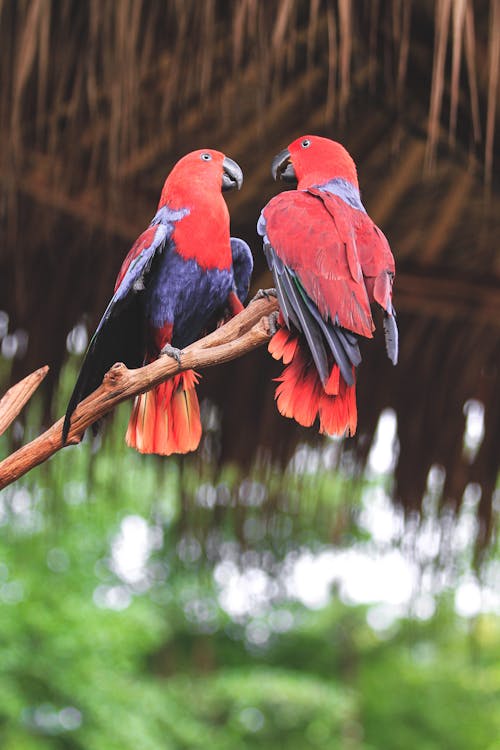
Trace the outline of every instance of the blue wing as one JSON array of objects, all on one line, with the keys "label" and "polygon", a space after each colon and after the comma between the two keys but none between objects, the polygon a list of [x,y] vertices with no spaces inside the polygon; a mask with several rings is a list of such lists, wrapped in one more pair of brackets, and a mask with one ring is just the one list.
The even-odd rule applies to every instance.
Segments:
[{"label": "blue wing", "polygon": [[159,253],[163,252],[170,242],[175,223],[188,214],[188,210],[173,210],[164,205],[158,211],[147,229],[138,238],[127,255],[118,274],[114,294],[108,305],[96,330],[94,338],[110,318],[115,314],[136,295],[145,289],[145,279],[150,270],[153,260]]},{"label": "blue wing", "polygon": [[163,206],[155,216],[148,229],[140,235],[129,252],[119,272],[114,293],[100,321],[88,347],[79,375],[67,408],[63,429],[63,443],[65,442],[70,428],[71,416],[78,403],[95,390],[101,383],[107,371],[117,362],[123,362],[130,368],[140,367],[143,363],[146,345],[142,294],[154,260],[160,253],[168,251],[175,222],[182,218],[188,211],[173,211]]},{"label": "blue wing", "polygon": [[151,226],[138,238],[123,264],[118,276],[115,292],[106,309],[97,328],[90,345],[89,350],[94,340],[112,316],[118,315],[122,308],[131,302],[132,298],[144,290],[145,286],[145,279],[157,254],[163,252],[170,236],[168,225],[158,223],[157,227]]},{"label": "blue wing", "polygon": [[243,240],[239,238],[235,238],[231,237],[230,240],[232,256],[232,262],[234,282],[237,296],[243,305],[248,295],[253,268],[253,257],[250,249],[247,243]]}]

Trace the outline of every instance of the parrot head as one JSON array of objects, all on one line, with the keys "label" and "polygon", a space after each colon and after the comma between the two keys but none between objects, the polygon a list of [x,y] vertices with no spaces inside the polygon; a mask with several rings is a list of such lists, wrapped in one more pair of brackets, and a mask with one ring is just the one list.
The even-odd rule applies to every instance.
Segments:
[{"label": "parrot head", "polygon": [[272,163],[272,173],[275,180],[280,178],[287,182],[297,182],[299,190],[314,186],[322,185],[331,180],[337,178],[341,178],[359,188],[355,163],[346,149],[339,143],[324,137],[309,135],[299,137],[276,156]]},{"label": "parrot head", "polygon": [[233,160],[218,151],[211,149],[200,149],[189,153],[180,159],[173,167],[164,184],[160,200],[160,206],[171,201],[172,196],[186,197],[186,205],[189,205],[188,196],[199,191],[205,194],[211,195],[215,192],[230,190],[234,188],[240,189],[243,182],[243,174],[239,165]]}]

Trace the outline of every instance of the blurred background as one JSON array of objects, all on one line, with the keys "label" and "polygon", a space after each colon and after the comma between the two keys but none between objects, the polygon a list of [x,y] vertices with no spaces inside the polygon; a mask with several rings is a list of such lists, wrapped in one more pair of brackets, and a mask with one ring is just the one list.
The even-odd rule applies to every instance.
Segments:
[{"label": "blurred background", "polygon": [[299,135],[314,133],[340,140],[356,159],[364,205],[388,237],[397,262],[395,297],[401,341],[400,364],[391,367],[380,336],[363,348],[358,390],[359,428],[353,440],[326,439],[279,416],[272,401],[278,366],[263,350],[203,374],[200,389],[205,434],[197,454],[180,459],[137,455],[123,441],[130,405],[123,404],[98,437],[64,450],[1,493],[0,500],[0,745],[3,750],[245,748],[340,748],[344,750],[498,750],[500,746],[500,566],[496,532],[500,430],[500,190],[498,146],[500,43],[500,0],[231,0],[8,0],[0,3],[0,390],[46,363],[51,372],[28,408],[0,439],[1,458],[28,441],[64,412],[87,343],[111,294],[116,274],[130,245],[154,215],[163,180],[178,157],[195,148],[215,147],[238,161],[246,175],[243,190],[228,196],[233,235],[245,237],[256,257],[253,292],[271,284],[255,227],[261,208],[280,187],[270,177],[271,158]]}]

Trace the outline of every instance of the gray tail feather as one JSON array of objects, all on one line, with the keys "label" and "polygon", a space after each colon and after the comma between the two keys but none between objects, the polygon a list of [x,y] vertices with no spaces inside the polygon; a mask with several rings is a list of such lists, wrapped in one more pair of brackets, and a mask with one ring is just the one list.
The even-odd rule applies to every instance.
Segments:
[{"label": "gray tail feather", "polygon": [[353,333],[334,325],[334,328],[338,337],[341,341],[344,349],[349,357],[351,363],[356,367],[361,363],[361,355],[359,350],[359,346],[357,338]]},{"label": "gray tail feather", "polygon": [[384,313],[383,325],[384,329],[386,349],[388,357],[395,366],[398,362],[399,342],[398,330],[395,318],[395,312],[392,307],[392,313]]},{"label": "gray tail feather", "polygon": [[343,378],[348,385],[354,385],[354,376],[352,370],[352,366],[357,367],[361,361],[361,357],[358,342],[356,336],[351,332],[341,328],[337,325],[331,322],[325,322],[311,300],[307,297],[305,300],[308,308],[318,324],[323,333],[335,360],[341,372]]}]

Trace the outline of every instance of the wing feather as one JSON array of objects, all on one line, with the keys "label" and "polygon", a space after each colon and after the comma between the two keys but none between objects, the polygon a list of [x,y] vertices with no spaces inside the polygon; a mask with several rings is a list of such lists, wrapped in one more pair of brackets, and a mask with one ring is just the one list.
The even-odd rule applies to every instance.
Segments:
[{"label": "wing feather", "polygon": [[284,290],[287,298],[290,302],[300,322],[302,330],[306,338],[315,364],[322,382],[325,385],[328,379],[329,373],[328,362],[326,352],[320,332],[314,322],[314,319],[298,290],[288,269],[285,269],[282,278]]},{"label": "wing feather", "polygon": [[[383,324],[387,354],[392,363],[396,365],[398,358],[398,330],[396,322],[396,315],[392,301],[392,290],[395,273],[395,262],[387,239],[383,233],[364,211],[355,211],[356,225],[355,243],[360,266],[368,293],[370,303],[376,303],[381,306],[384,311],[384,317]],[[320,194],[325,206],[331,215],[335,217],[337,222],[342,221],[339,211],[339,198],[323,191],[312,189],[311,193]],[[353,259],[348,254],[350,267]],[[344,232],[348,231],[349,227],[344,227]]]},{"label": "wing feather", "polygon": [[346,232],[346,241],[341,237],[337,223],[317,198],[303,191],[289,191],[273,199],[264,210],[258,224],[258,231],[264,238],[264,251],[275,281],[278,299],[283,316],[288,327],[292,324],[305,335],[321,380],[325,385],[329,375],[327,349],[331,352],[347,385],[354,384],[353,366],[359,365],[361,358],[358,343],[358,335],[371,336],[373,326],[368,298],[357,253],[353,228]]},{"label": "wing feather", "polygon": [[65,442],[70,428],[71,416],[78,403],[99,386],[105,374],[113,364],[120,361],[133,368],[142,365],[145,348],[145,334],[141,309],[141,300],[147,277],[155,257],[164,250],[171,235],[171,224],[158,223],[152,225],[140,235],[126,258],[118,275],[114,294],[105,311],[90,342],[76,383],[67,408],[63,428],[63,443]]},{"label": "wing feather", "polygon": [[359,335],[371,338],[374,328],[370,307],[375,302],[384,309],[384,329],[387,353],[394,365],[398,356],[398,333],[392,301],[392,286],[395,270],[394,259],[386,238],[362,208],[347,204],[340,196],[319,188],[311,188],[307,191],[287,191],[273,198],[265,208],[259,221],[258,230],[265,238],[264,244],[272,248],[274,257],[265,249],[269,264],[275,278],[280,306],[288,328],[291,322],[300,330],[294,317],[294,307],[291,300],[283,292],[283,268],[295,273],[308,309],[348,383],[352,381],[352,365],[357,366],[361,360],[357,339]]},{"label": "wing feather", "polygon": [[240,301],[244,303],[248,295],[253,268],[253,257],[250,249],[247,243],[243,239],[231,237],[230,239],[232,258],[232,265],[235,288],[236,293]]},{"label": "wing feather", "polygon": [[274,279],[276,288],[279,305],[287,326],[289,328],[291,323],[296,327],[299,332],[302,332],[302,326],[287,295],[282,278],[285,270],[285,265],[278,257],[269,243],[264,242],[264,252]]},{"label": "wing feather", "polygon": [[318,310],[323,320],[329,320],[359,335],[372,337],[373,324],[367,290],[364,282],[352,228],[348,222],[348,214],[343,212],[361,213],[350,207],[337,197],[340,208],[334,217],[324,206],[321,192],[319,196],[306,191],[287,191],[273,198],[264,209],[260,232],[264,229],[268,241],[283,264],[295,272],[304,290]]}]

